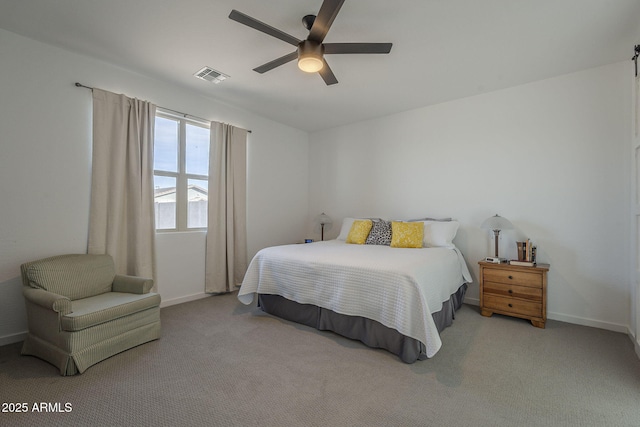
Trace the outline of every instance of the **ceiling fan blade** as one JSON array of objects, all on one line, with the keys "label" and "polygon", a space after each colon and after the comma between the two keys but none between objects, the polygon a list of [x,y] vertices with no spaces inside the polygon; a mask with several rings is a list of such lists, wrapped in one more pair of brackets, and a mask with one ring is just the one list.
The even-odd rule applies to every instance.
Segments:
[{"label": "ceiling fan blade", "polygon": [[324,53],[327,54],[389,54],[393,43],[324,43]]},{"label": "ceiling fan blade", "polygon": [[332,24],[344,2],[344,0],[324,0],[324,1],[315,19],[312,27],[307,38],[307,39],[321,44],[328,32]]},{"label": "ceiling fan blade", "polygon": [[255,71],[262,74],[275,68],[286,63],[298,58],[297,50],[291,53],[283,56],[253,69]]},{"label": "ceiling fan blade", "polygon": [[271,26],[255,19],[243,13],[233,9],[229,15],[229,18],[240,23],[272,36],[295,46],[296,46],[302,41]]},{"label": "ceiling fan blade", "polygon": [[319,73],[327,85],[332,85],[338,83],[338,81],[333,72],[324,58],[323,59],[323,67],[319,72]]}]

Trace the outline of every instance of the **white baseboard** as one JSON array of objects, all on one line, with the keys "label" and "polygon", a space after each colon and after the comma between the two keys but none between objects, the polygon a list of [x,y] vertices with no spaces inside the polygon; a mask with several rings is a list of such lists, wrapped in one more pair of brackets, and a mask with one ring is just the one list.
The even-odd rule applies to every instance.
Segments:
[{"label": "white baseboard", "polygon": [[632,342],[634,346],[635,352],[638,358],[640,358],[640,342],[636,337],[631,329],[629,328],[627,332],[627,334]]},{"label": "white baseboard", "polygon": [[162,308],[197,300],[209,297],[213,294],[201,293],[197,293],[199,294],[194,294],[181,297],[167,300],[162,300],[160,307]]},{"label": "white baseboard", "polygon": [[549,319],[556,320],[568,323],[591,327],[623,333],[628,333],[628,326],[614,323],[601,321],[592,319],[568,315],[560,313],[548,312],[546,317]]},{"label": "white baseboard", "polygon": [[[548,319],[560,321],[573,324],[598,328],[613,331],[615,332],[628,333],[629,329],[627,325],[623,325],[574,316],[566,315],[561,313],[551,312],[547,312],[547,317]],[[479,298],[469,298],[465,297],[464,302],[471,305],[479,306]]]},{"label": "white baseboard", "polygon": [[469,304],[471,305],[478,306],[480,305],[479,300],[478,298],[470,298],[465,296],[464,301],[465,304]]},{"label": "white baseboard", "polygon": [[24,331],[25,332],[15,333],[13,334],[0,337],[0,346],[2,346],[15,343],[17,342],[24,341],[26,337],[28,332]]}]

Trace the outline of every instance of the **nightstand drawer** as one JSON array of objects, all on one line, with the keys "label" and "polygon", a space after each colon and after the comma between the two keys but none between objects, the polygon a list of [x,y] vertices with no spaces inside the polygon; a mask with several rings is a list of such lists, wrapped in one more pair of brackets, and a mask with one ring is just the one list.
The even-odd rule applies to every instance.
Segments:
[{"label": "nightstand drawer", "polygon": [[537,302],[541,302],[543,293],[541,287],[531,287],[491,282],[484,282],[484,291],[485,295],[490,294],[511,298],[518,298],[530,300]]},{"label": "nightstand drawer", "polygon": [[495,282],[509,284],[516,284],[521,286],[538,287],[542,287],[542,278],[541,274],[501,269],[484,268],[484,281],[489,282]]},{"label": "nightstand drawer", "polygon": [[484,294],[484,306],[488,309],[497,310],[520,315],[535,317],[542,317],[542,304],[538,302],[518,300],[512,298],[496,296],[489,294]]}]

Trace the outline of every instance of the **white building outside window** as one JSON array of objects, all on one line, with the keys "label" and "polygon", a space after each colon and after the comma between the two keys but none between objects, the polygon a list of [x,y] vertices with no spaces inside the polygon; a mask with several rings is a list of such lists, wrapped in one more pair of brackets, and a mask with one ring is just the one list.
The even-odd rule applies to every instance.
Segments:
[{"label": "white building outside window", "polygon": [[155,123],[154,163],[155,211],[156,231],[185,231],[206,229],[207,225],[209,149],[210,133],[209,124],[176,115],[158,108]]}]

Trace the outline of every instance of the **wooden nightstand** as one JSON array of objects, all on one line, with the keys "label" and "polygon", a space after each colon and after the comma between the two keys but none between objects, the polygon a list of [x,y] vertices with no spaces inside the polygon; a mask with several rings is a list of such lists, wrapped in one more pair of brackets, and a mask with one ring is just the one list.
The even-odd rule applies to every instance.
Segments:
[{"label": "wooden nightstand", "polygon": [[547,286],[547,272],[550,266],[546,264],[538,264],[532,267],[515,266],[508,264],[497,264],[480,261],[479,290],[481,315],[490,316],[495,313],[522,318],[530,320],[534,327],[545,328],[546,316]]}]

